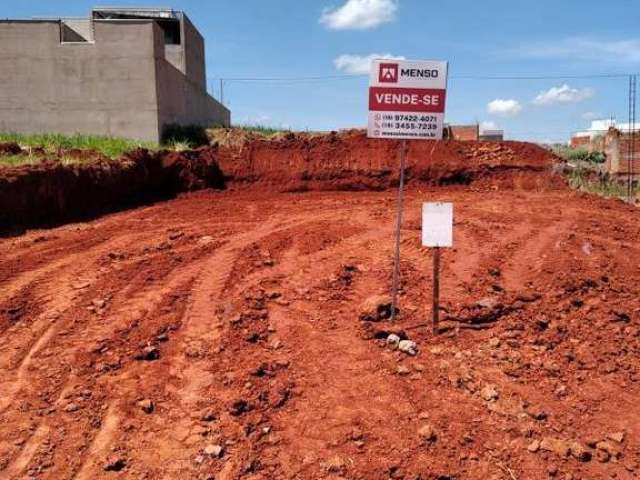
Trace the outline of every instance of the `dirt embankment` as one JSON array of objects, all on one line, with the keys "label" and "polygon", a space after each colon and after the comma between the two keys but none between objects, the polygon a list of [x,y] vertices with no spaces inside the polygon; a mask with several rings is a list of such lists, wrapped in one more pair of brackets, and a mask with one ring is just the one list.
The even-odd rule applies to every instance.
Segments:
[{"label": "dirt embankment", "polygon": [[40,164],[0,169],[0,233],[6,233],[16,229],[33,226],[45,226],[92,217],[103,213],[160,199],[169,198],[180,192],[212,187],[221,188],[223,184],[222,174],[214,161],[204,162],[199,154],[195,159],[190,152],[179,154],[171,153],[153,154],[143,149],[132,152],[117,161],[100,161],[84,164],[65,165],[54,161],[45,161]]},{"label": "dirt embankment", "polygon": [[[184,152],[149,152],[145,150],[137,150],[116,161],[101,159],[88,163],[67,165],[54,161],[45,161],[37,165],[0,169],[0,234],[18,228],[53,224],[91,217],[105,212],[162,199],[170,198],[178,193],[206,188],[256,188],[281,191],[334,190],[383,190],[397,185],[399,142],[369,140],[362,131],[323,135],[291,134],[270,140],[257,139],[224,146],[217,145]],[[547,189],[562,186],[562,181],[550,173],[555,156],[536,145],[518,142],[497,143],[446,141],[442,142],[409,142],[407,157],[407,181],[435,185],[471,184],[478,188],[504,188]],[[17,145],[7,145],[7,151],[16,149]]]},{"label": "dirt embankment", "polygon": [[[398,184],[400,142],[369,140],[361,130],[338,134],[297,136],[292,134],[273,140],[254,140],[239,147],[219,147],[217,158],[229,184],[233,186],[261,184],[281,191],[326,190],[384,190]],[[440,142],[409,142],[407,156],[407,180],[433,185],[454,184],[469,184],[488,185],[492,176],[500,185],[526,188],[553,188],[563,184],[549,174],[556,157],[539,146],[521,142],[477,142],[444,141]]]}]

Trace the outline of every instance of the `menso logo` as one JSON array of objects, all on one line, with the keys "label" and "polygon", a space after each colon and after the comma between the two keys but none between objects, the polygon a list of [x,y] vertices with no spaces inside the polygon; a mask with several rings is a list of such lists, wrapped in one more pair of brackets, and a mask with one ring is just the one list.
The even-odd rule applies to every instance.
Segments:
[{"label": "menso logo", "polygon": [[379,66],[379,83],[398,83],[398,64],[386,63],[381,63]]}]

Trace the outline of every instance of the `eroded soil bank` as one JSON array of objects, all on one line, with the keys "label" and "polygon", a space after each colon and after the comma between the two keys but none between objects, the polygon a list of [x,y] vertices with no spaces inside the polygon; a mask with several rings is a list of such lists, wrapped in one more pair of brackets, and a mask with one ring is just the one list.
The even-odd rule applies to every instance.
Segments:
[{"label": "eroded soil bank", "polygon": [[[338,134],[316,135],[287,135],[275,140],[253,139],[247,142],[225,146],[212,146],[184,152],[150,152],[142,149],[134,151],[119,160],[111,161],[89,152],[65,152],[64,155],[79,155],[89,162],[64,164],[55,158],[33,165],[0,169],[0,233],[10,233],[25,228],[54,225],[66,222],[92,218],[103,213],[172,197],[179,193],[207,188],[222,189],[250,189],[286,192],[317,190],[386,190],[398,183],[398,142],[368,140],[363,132],[352,131]],[[547,151],[534,145],[520,142],[503,142],[497,143],[444,141],[440,142],[409,142],[407,177],[409,184],[440,185],[467,185],[473,188],[513,188],[533,190],[563,188],[563,182],[550,174],[555,157]],[[2,150],[20,155],[20,146],[4,143]]]}]

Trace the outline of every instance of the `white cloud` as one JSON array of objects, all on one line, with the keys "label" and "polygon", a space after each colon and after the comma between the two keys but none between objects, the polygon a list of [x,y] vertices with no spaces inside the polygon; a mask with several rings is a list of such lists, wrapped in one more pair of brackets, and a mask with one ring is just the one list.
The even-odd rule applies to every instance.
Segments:
[{"label": "white cloud", "polygon": [[393,21],[398,7],[398,0],[349,0],[339,8],[325,9],[320,17],[320,23],[333,30],[347,30],[351,29],[360,30],[364,30],[376,27],[382,24]]},{"label": "white cloud", "polygon": [[522,107],[518,101],[513,99],[496,99],[488,103],[487,108],[489,113],[493,114],[509,116],[516,115],[522,110]]},{"label": "white cloud", "polygon": [[337,70],[343,71],[349,74],[369,74],[371,63],[374,59],[382,59],[403,60],[406,58],[402,56],[396,56],[389,54],[379,54],[376,53],[364,56],[344,54],[334,59],[334,64]]},{"label": "white cloud", "polygon": [[553,87],[546,91],[540,92],[534,99],[532,103],[539,106],[567,103],[577,103],[594,96],[594,90],[589,88],[579,89],[571,88],[568,84],[564,84],[558,87]]},{"label": "white cloud", "polygon": [[553,41],[534,43],[520,47],[512,51],[520,56],[543,59],[563,59],[589,61],[596,61],[602,63],[640,63],[640,39],[606,40],[583,37],[575,37]]},{"label": "white cloud", "polygon": [[480,130],[482,131],[491,130],[495,130],[499,129],[498,125],[495,122],[491,121],[482,121],[480,125]]},{"label": "white cloud", "polygon": [[254,116],[248,115],[242,119],[239,123],[240,125],[251,126],[255,126],[271,124],[273,120],[271,116],[267,114],[259,113]]},{"label": "white cloud", "polygon": [[586,112],[581,116],[583,120],[591,120],[602,119],[603,115],[597,112]]}]

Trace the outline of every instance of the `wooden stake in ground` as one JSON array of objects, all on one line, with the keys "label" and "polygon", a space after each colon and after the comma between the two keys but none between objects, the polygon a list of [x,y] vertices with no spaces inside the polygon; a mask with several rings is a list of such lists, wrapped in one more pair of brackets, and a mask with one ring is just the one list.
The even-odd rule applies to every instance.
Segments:
[{"label": "wooden stake in ground", "polygon": [[450,203],[434,202],[436,203],[423,203],[422,214],[422,246],[433,248],[433,291],[432,314],[432,329],[434,335],[439,333],[440,260],[441,251],[441,247],[451,247],[453,238],[453,205]]},{"label": "wooden stake in ground", "polygon": [[400,278],[400,247],[401,231],[403,207],[403,197],[405,170],[405,165],[407,149],[407,141],[403,139],[400,144],[400,167],[397,212],[397,218],[395,234],[395,248],[392,285],[392,302],[391,321],[394,321],[396,315],[398,299],[397,300]]},{"label": "wooden stake in ground", "polygon": [[433,334],[436,335],[438,334],[439,326],[439,298],[440,268],[440,247],[435,247],[433,251],[433,297],[432,308]]}]

